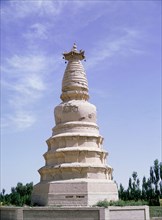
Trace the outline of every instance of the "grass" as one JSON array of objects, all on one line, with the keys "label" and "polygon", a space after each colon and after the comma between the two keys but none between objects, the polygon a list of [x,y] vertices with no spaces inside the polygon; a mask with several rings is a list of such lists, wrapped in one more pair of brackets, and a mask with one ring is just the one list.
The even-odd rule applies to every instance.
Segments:
[{"label": "grass", "polygon": [[102,200],[104,201],[99,201],[96,205],[96,206],[108,208],[106,207],[110,206],[135,206],[148,205],[148,202],[144,201],[122,201],[124,200],[112,201],[108,202],[107,200]]},{"label": "grass", "polygon": [[[99,201],[96,205],[96,206],[108,208],[106,207],[111,206],[122,206],[120,207],[127,206],[133,206],[148,205],[148,202],[144,201],[122,201],[124,200],[112,201],[108,202],[107,200],[102,200],[104,201]],[[162,217],[162,206],[149,206],[150,215],[151,219],[153,217]]]},{"label": "grass", "polygon": [[162,206],[151,206],[149,207],[150,213],[150,217],[162,217]]}]

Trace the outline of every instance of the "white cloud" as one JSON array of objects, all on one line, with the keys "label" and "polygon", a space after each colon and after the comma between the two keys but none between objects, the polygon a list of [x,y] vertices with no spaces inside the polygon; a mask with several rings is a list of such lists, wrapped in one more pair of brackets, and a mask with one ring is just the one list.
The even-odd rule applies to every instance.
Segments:
[{"label": "white cloud", "polygon": [[3,18],[4,16],[5,18],[5,19],[10,21],[16,19],[24,18],[33,14],[37,14],[37,16],[41,16],[42,17],[48,15],[48,16],[50,15],[55,16],[60,14],[62,10],[62,9],[67,2],[66,0],[62,1],[52,0],[17,0],[13,1],[8,1],[8,7],[3,7],[1,13]]},{"label": "white cloud", "polygon": [[16,112],[15,113],[14,117],[10,117],[10,119],[13,123],[14,124],[15,124],[17,128],[22,130],[23,129],[30,127],[34,123],[36,119],[35,118],[32,114],[30,116],[29,112],[25,112],[18,111]]},{"label": "white cloud", "polygon": [[12,72],[17,75],[21,74],[21,76],[26,73],[32,73],[36,72],[40,74],[41,74],[43,70],[47,68],[48,63],[49,63],[46,57],[42,55],[23,55],[25,56],[17,55],[12,56],[14,57],[8,58],[6,60],[7,62],[5,67],[7,66],[6,70],[10,73],[12,68]]},{"label": "white cloud", "polygon": [[125,56],[132,54],[141,54],[145,52],[138,46],[137,42],[139,39],[140,33],[136,30],[124,28],[121,30],[117,30],[117,34],[116,32],[114,36],[107,37],[101,41],[97,42],[94,47],[94,48],[96,48],[91,51],[92,55],[91,56],[90,55],[91,59],[89,59],[87,64],[87,68],[92,67],[98,63],[106,59],[107,58],[111,58],[116,55]]},{"label": "white cloud", "polygon": [[30,78],[27,78],[26,81],[29,88],[34,90],[41,91],[45,90],[45,85],[43,81],[44,80],[42,80],[37,76],[39,75],[31,75]]},{"label": "white cloud", "polygon": [[16,111],[12,114],[14,115],[7,115],[9,114],[4,115],[1,121],[1,125],[2,129],[6,129],[10,127],[10,129],[13,129],[15,131],[21,131],[25,130],[25,129],[30,127],[35,123],[36,119],[34,115],[29,113],[30,112],[20,111]]},{"label": "white cloud", "polygon": [[45,78],[49,63],[45,56],[37,56],[33,55],[27,56],[21,56],[15,55],[9,59],[7,59],[5,64],[4,65],[4,69],[2,65],[2,67],[3,75],[4,73],[2,80],[2,85],[4,89],[7,89],[12,92],[11,95],[12,99],[8,102],[11,103],[16,103],[18,106],[23,104],[24,105],[30,103],[34,101],[42,95],[42,93],[46,88],[46,82]]},{"label": "white cloud", "polygon": [[31,40],[32,41],[36,39],[39,39],[44,40],[48,38],[48,34],[47,27],[44,25],[40,23],[36,23],[30,26],[28,31],[27,32],[23,34],[23,37],[27,39],[27,40]]},{"label": "white cloud", "polygon": [[47,88],[48,80],[48,75],[57,67],[53,66],[56,64],[54,57],[48,57],[41,55],[34,55],[22,56],[14,55],[13,57],[6,59],[6,60],[2,67],[2,89],[7,95],[5,101],[8,107],[8,109],[12,109],[10,116],[5,114],[6,115],[2,116],[3,120],[2,123],[4,128],[10,126],[16,126],[17,129],[20,130],[27,128],[33,125],[36,120],[34,114],[35,110],[32,106],[37,103],[43,96]]},{"label": "white cloud", "polygon": [[52,1],[54,0],[42,0],[42,13],[45,14],[59,15],[61,12],[63,8],[67,3],[67,1],[65,0],[62,1],[58,0]]}]

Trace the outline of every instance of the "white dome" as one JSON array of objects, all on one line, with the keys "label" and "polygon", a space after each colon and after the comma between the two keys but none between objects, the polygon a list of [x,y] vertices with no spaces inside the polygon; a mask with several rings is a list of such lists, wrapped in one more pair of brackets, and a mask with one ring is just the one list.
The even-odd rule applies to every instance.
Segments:
[{"label": "white dome", "polygon": [[63,123],[75,121],[89,122],[96,123],[96,107],[92,104],[86,101],[82,100],[69,100],[71,101],[61,103],[60,105],[56,106],[55,110],[54,111],[56,125]]}]

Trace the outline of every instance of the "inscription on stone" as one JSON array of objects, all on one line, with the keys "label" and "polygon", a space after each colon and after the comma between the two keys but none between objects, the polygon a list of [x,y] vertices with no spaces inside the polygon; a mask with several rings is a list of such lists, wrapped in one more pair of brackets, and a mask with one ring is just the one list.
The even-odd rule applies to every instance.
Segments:
[{"label": "inscription on stone", "polygon": [[70,112],[78,112],[78,106],[74,105],[65,105],[63,108],[63,112],[67,113]]}]

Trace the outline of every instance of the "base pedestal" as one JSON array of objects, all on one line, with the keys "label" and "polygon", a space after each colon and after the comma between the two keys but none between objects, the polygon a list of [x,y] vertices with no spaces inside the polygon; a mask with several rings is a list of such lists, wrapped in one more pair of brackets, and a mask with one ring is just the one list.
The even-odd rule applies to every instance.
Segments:
[{"label": "base pedestal", "polygon": [[46,206],[46,205],[51,206],[91,206],[95,204],[100,200],[102,200],[107,199],[108,201],[113,200],[113,201],[118,200],[118,192],[116,184],[112,181],[108,180],[90,179],[74,179],[70,180],[57,181],[49,182],[41,182],[34,186],[34,188],[32,196],[32,203],[37,205]]}]

